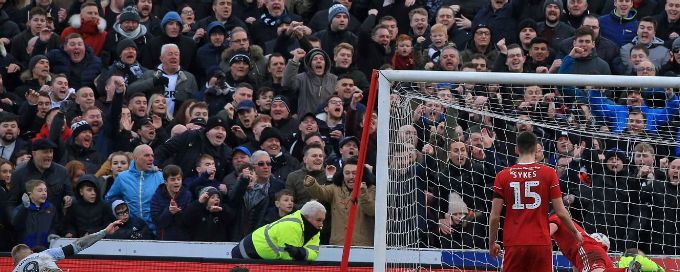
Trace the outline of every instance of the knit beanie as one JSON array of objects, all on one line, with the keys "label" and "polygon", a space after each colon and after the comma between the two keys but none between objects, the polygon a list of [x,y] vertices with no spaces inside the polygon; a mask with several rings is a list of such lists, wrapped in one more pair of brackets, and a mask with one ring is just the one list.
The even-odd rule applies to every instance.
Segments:
[{"label": "knit beanie", "polygon": [[170,11],[165,14],[161,22],[161,29],[164,33],[166,24],[172,21],[178,22],[181,26],[182,25],[182,21],[180,16],[177,12],[173,11]]},{"label": "knit beanie", "polygon": [[81,120],[83,121],[76,122],[71,125],[72,134],[71,137],[74,138],[78,136],[81,133],[87,130],[88,130],[92,131],[92,127],[86,122],[88,121]]},{"label": "knit beanie", "polygon": [[468,208],[459,194],[455,193],[450,193],[449,196],[449,203],[448,212],[451,214],[458,213],[463,212],[461,213],[467,214],[468,212]]},{"label": "knit beanie", "polygon": [[118,22],[123,23],[121,22],[130,21],[134,21],[139,23],[141,20],[141,18],[135,7],[131,6],[124,7],[118,18]]},{"label": "knit beanie", "polygon": [[131,47],[135,49],[136,52],[138,49],[136,43],[132,40],[127,38],[119,41],[116,48],[117,56],[120,57],[120,56],[125,49]]},{"label": "knit beanie", "polygon": [[49,60],[45,55],[39,54],[41,55],[36,55],[31,58],[29,62],[28,69],[29,67],[28,71],[32,71],[35,66],[39,61],[44,59],[49,61]]},{"label": "knit beanie", "polygon": [[335,4],[329,8],[328,11],[328,23],[330,24],[335,16],[340,13],[345,13],[349,18],[349,12],[347,8],[344,5],[340,4]]},{"label": "knit beanie", "polygon": [[518,25],[518,30],[520,31],[525,28],[530,28],[535,30],[536,32],[537,27],[537,23],[532,19],[530,18],[529,18],[522,20]]},{"label": "knit beanie", "polygon": [[543,8],[543,11],[545,11],[545,10],[549,4],[553,4],[557,5],[560,11],[560,13],[563,13],[564,11],[562,0],[545,0]]},{"label": "knit beanie", "polygon": [[221,126],[226,129],[226,125],[222,118],[215,116],[209,118],[206,125],[205,130],[206,133],[212,129],[216,127]]}]

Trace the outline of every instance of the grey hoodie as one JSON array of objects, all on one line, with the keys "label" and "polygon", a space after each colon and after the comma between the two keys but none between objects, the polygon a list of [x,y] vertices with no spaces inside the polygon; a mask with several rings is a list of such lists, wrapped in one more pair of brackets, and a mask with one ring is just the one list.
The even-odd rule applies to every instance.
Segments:
[{"label": "grey hoodie", "polygon": [[[649,51],[649,60],[653,63],[657,70],[663,65],[667,63],[670,57],[669,53],[669,49],[664,46],[664,41],[657,37],[654,38],[651,42],[647,47]],[[630,54],[632,47],[639,44],[637,35],[631,42],[626,44],[621,47],[620,52],[621,59],[623,63],[626,67],[626,74],[637,74],[634,70],[633,64],[629,62]]]},{"label": "grey hoodie", "polygon": [[[298,115],[301,116],[309,112],[316,113],[316,109],[320,104],[325,103],[328,98],[335,93],[335,85],[338,77],[330,72],[331,62],[330,58],[323,50],[315,48],[309,51],[305,56],[303,60],[306,72],[298,73],[300,63],[295,63],[291,60],[289,60],[284,70],[282,82],[282,86],[287,88],[285,95],[289,97],[298,97]],[[321,53],[325,61],[325,68],[324,73],[321,77],[314,74],[311,64],[313,57]]]}]

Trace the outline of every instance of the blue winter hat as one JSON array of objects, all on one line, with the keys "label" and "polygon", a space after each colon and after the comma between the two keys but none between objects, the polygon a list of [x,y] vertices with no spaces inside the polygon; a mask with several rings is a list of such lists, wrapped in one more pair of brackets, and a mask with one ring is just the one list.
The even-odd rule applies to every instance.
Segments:
[{"label": "blue winter hat", "polygon": [[226,35],[226,29],[223,24],[218,21],[213,21],[215,22],[211,22],[207,27],[207,33],[209,37],[214,31],[219,31]]},{"label": "blue winter hat", "polygon": [[166,24],[172,21],[178,22],[181,26],[182,25],[182,21],[180,16],[177,12],[173,11],[170,11],[165,14],[161,22],[161,27],[162,31],[164,31]]},{"label": "blue winter hat", "polygon": [[349,12],[347,8],[344,5],[340,4],[335,4],[329,8],[328,11],[328,22],[331,23],[333,18],[338,14],[341,13],[345,13],[349,18]]}]

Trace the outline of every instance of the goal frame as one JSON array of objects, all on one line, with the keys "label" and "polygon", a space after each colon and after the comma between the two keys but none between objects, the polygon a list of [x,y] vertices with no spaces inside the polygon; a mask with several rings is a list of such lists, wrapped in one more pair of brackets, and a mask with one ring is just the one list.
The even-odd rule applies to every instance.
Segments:
[{"label": "goal frame", "polygon": [[479,72],[461,72],[409,70],[379,70],[378,75],[378,111],[376,179],[379,183],[376,187],[374,243],[374,271],[385,271],[388,258],[388,249],[386,244],[387,230],[387,186],[379,181],[389,182],[388,167],[390,135],[389,131],[390,113],[390,98],[392,83],[396,81],[415,82],[460,83],[464,82],[479,84],[502,84],[580,86],[616,87],[651,88],[680,88],[680,77],[638,76],[598,75],[552,74],[519,73]]}]

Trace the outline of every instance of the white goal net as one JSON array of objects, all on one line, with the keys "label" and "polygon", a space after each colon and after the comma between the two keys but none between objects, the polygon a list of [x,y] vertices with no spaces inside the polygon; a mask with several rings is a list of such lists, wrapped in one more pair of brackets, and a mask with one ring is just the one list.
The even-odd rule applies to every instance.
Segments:
[{"label": "white goal net", "polygon": [[[497,270],[501,262],[487,255],[488,218],[493,194],[492,186],[497,172],[516,163],[515,138],[520,131],[533,131],[539,138],[537,160],[556,169],[564,201],[575,220],[589,233],[599,232],[610,236],[612,257],[636,247],[649,255],[658,255],[660,261],[680,268],[680,263],[667,256],[680,255],[680,160],[676,160],[679,123],[678,106],[679,78],[452,72],[397,71],[379,71],[378,184],[375,242],[376,270],[400,271],[404,269],[448,269]],[[569,265],[554,246],[557,268],[569,269]]]}]

